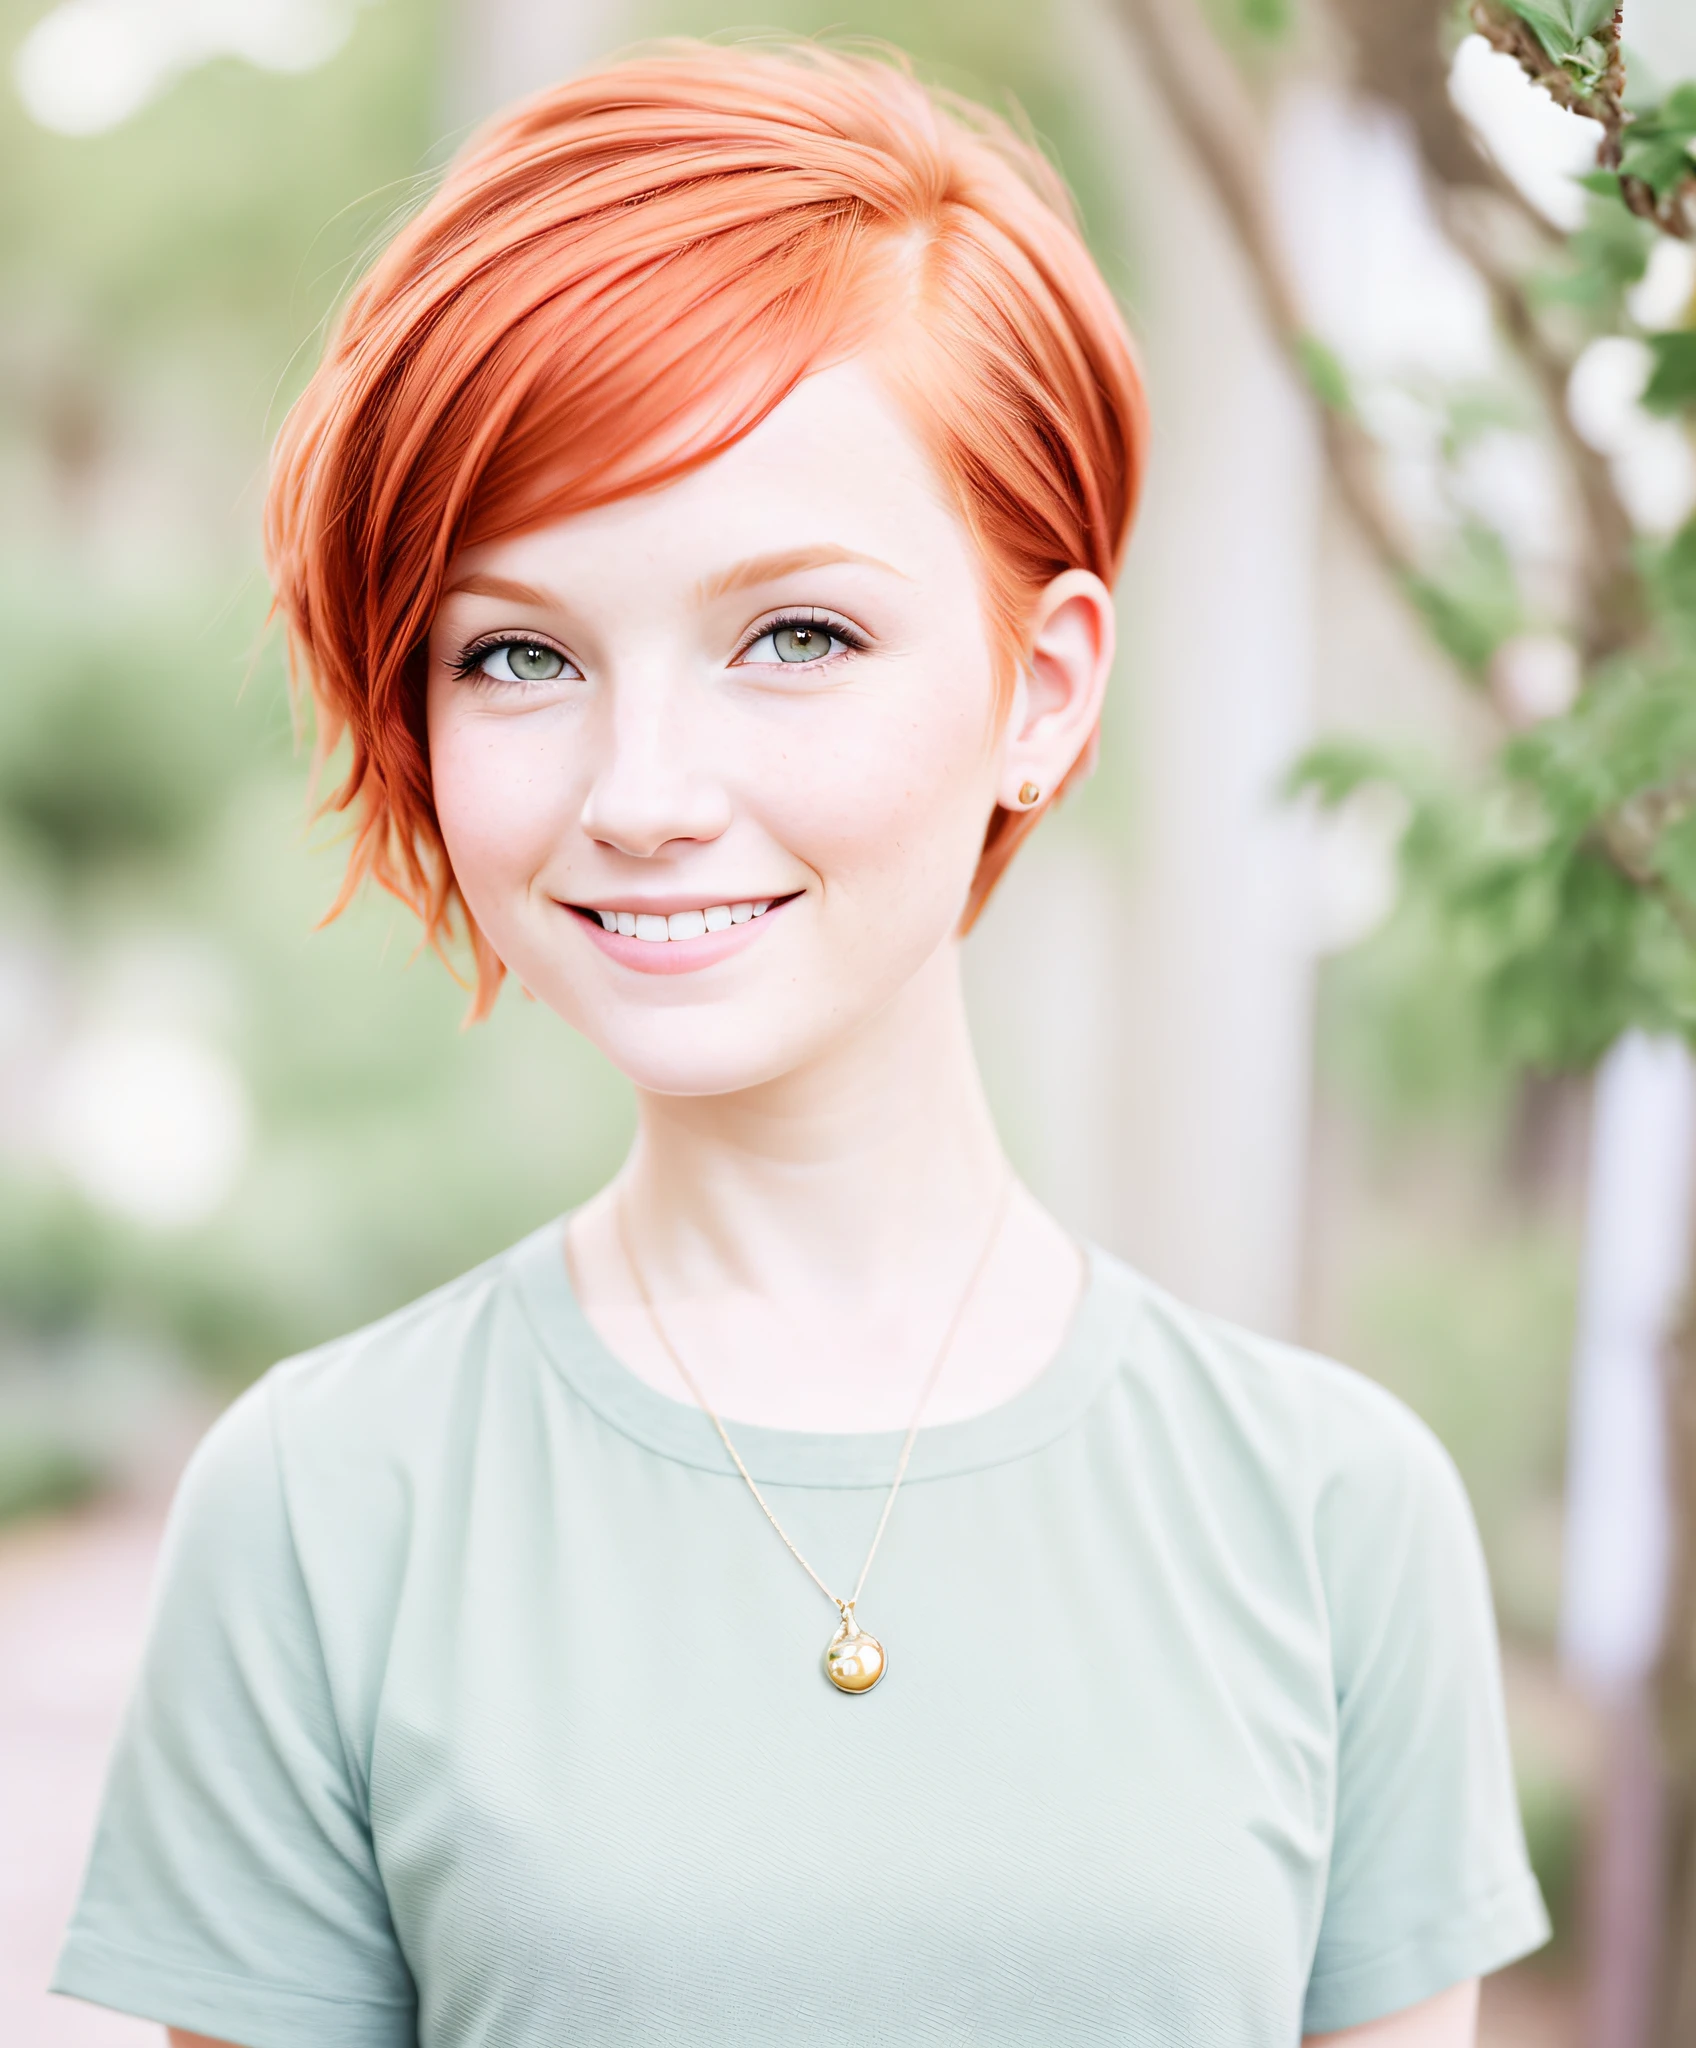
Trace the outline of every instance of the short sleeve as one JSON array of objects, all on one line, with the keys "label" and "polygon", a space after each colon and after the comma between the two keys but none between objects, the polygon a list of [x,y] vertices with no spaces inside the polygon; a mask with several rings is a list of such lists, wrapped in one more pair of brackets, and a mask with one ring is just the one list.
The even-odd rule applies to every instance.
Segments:
[{"label": "short sleeve", "polygon": [[1461,1981],[1493,1971],[1544,1943],[1550,1928],[1525,1850],[1506,1731],[1497,1640],[1486,1571],[1468,1501],[1452,1462],[1423,1425],[1373,1390],[1369,1428],[1349,1442],[1319,1505],[1318,1537],[1332,1632],[1338,1743],[1336,1810],[1325,1906],[1306,1998],[1304,2032],[1326,2033],[1408,2008]]},{"label": "short sleeve", "polygon": [[54,1976],[54,1990],[251,2048],[407,2048],[416,2041],[414,1985],[396,1940],[372,1846],[361,1770],[338,1725],[317,1630],[293,1546],[272,1433],[269,1385],[263,1381],[224,1415],[192,1460],[171,1513],[144,1665],[113,1760],[84,1887]]}]

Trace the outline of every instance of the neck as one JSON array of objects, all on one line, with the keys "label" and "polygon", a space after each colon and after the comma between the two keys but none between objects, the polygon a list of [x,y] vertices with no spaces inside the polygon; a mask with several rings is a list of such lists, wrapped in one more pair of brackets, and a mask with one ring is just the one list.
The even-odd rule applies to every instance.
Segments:
[{"label": "neck", "polygon": [[[926,1422],[960,1419],[1012,1397],[1054,1352],[1077,1298],[1081,1272],[1075,1244],[1025,1193],[1004,1202],[1009,1170],[983,1096],[965,1019],[956,946],[950,944],[877,1016],[803,1068],[729,1097],[641,1097],[638,1139],[622,1175],[574,1217],[568,1247],[580,1298],[610,1349],[665,1395],[684,1398],[675,1357],[685,1357],[707,1400],[727,1418],[798,1430],[903,1430],[939,1357],[944,1365],[924,1412]],[[664,1328],[641,1300],[644,1283]]]},{"label": "neck", "polygon": [[684,1294],[736,1289],[823,1307],[910,1292],[916,1275],[952,1274],[970,1261],[965,1249],[987,1226],[1008,1170],[979,1080],[965,1016],[957,945],[949,944],[877,1016],[803,1068],[729,1097],[640,1097],[638,1139],[615,1191],[661,1291]]}]

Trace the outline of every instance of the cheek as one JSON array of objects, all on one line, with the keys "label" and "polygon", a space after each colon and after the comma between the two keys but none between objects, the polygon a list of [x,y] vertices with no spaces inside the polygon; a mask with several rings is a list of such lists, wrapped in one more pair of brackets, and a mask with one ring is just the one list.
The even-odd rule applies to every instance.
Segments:
[{"label": "cheek", "polygon": [[492,896],[533,873],[556,840],[567,805],[565,777],[535,732],[521,732],[522,721],[463,721],[450,716],[430,719],[432,788],[439,822],[460,890],[484,922]]},{"label": "cheek", "polygon": [[949,675],[915,673],[863,715],[843,718],[823,743],[786,763],[782,778],[775,778],[791,846],[822,874],[828,891],[884,893],[897,887],[921,915],[940,901],[951,917],[972,876],[993,798],[994,772],[989,740],[991,684],[968,670]]}]

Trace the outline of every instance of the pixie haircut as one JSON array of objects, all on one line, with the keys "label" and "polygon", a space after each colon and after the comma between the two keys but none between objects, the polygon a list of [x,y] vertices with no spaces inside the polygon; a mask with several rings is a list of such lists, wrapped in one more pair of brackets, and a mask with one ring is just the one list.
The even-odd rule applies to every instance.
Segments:
[{"label": "pixie haircut", "polygon": [[[1142,388],[1121,317],[1077,231],[1063,184],[1037,149],[988,112],[923,88],[897,59],[805,45],[666,43],[535,94],[477,131],[350,296],[319,367],[278,437],[265,517],[266,555],[294,666],[315,701],[320,759],[348,735],[352,762],[330,805],[351,814],[355,832],[338,911],[368,875],[413,906],[438,949],[462,921],[477,967],[476,1016],[490,1007],[505,971],[459,896],[433,805],[425,715],[426,639],[455,552],[661,485],[719,454],[758,425],[808,373],[858,354],[902,407],[977,548],[1000,705],[1006,706],[1041,588],[1071,567],[1114,580],[1134,509],[1147,431]],[[996,808],[964,911],[968,927],[1037,814]]]}]

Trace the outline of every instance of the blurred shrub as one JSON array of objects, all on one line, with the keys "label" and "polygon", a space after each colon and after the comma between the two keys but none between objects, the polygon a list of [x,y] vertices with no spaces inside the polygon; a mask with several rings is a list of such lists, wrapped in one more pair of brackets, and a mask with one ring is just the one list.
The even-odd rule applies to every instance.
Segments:
[{"label": "blurred shrub", "polygon": [[1575,1937],[1580,1907],[1579,1890],[1585,1844],[1583,1802],[1571,1781],[1554,1775],[1521,1773],[1518,1785],[1520,1805],[1529,1856],[1553,1924],[1553,1947],[1544,1953],[1544,1961],[1562,1962]]},{"label": "blurred shrub", "polygon": [[[318,328],[353,267],[440,156],[438,12],[420,0],[384,0],[330,64],[301,76],[265,75],[232,61],[204,67],[117,131],[87,139],[52,136],[15,117],[0,125],[0,284],[9,310],[0,346],[0,660],[0,1256],[0,1360],[71,1356],[81,1332],[173,1351],[232,1381],[423,1292],[582,1195],[616,1163],[629,1127],[628,1091],[585,1046],[513,991],[488,1027],[462,1035],[463,995],[432,959],[409,966],[416,938],[404,914],[375,901],[323,934],[314,929],[338,882],[335,830],[306,831],[306,762],[294,743],[278,651],[264,643],[265,592],[257,563],[258,488],[269,431],[316,353]],[[65,1169],[41,1115],[60,1049],[87,1031],[137,1026],[181,1032],[233,1064],[252,1104],[252,1145],[229,1200],[202,1221],[165,1231],[98,1206]],[[73,1486],[73,1466],[31,1428],[0,1431],[5,1469],[38,1475],[0,1494],[0,1510]],[[14,46],[38,9],[31,0],[0,0],[0,36]]]},{"label": "blurred shrub", "polygon": [[53,1439],[0,1434],[0,1522],[28,1514],[43,1513],[76,1505],[94,1493],[101,1475],[96,1465],[77,1450]]}]

